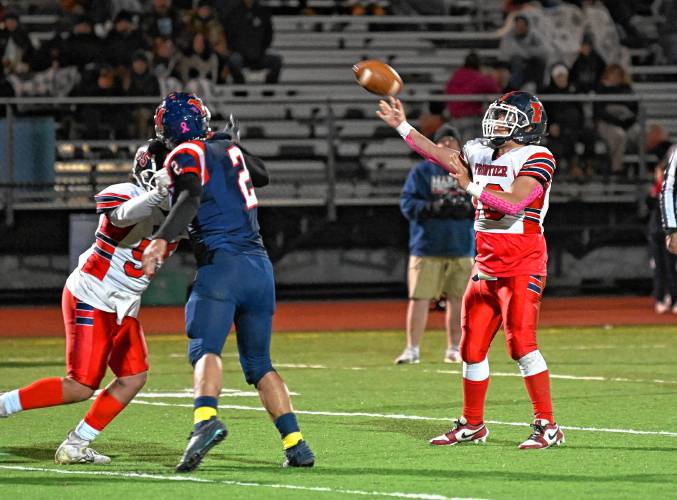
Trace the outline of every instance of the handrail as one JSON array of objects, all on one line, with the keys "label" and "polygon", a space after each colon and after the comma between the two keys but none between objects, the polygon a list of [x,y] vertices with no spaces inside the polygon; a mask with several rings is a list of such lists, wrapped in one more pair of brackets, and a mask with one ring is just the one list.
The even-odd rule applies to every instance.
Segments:
[{"label": "handrail", "polygon": [[[340,95],[304,97],[289,96],[283,97],[226,97],[212,96],[207,100],[212,103],[239,104],[286,104],[322,103],[328,100],[333,104],[378,102],[379,96],[370,95],[365,92],[363,96],[355,95]],[[114,98],[94,97],[34,97],[6,98],[0,99],[0,105],[42,105],[115,104],[149,104],[158,105],[162,97],[118,97]],[[598,95],[593,93],[589,94],[538,94],[541,99],[562,102],[677,102],[677,93],[662,93],[610,94]],[[498,98],[499,94],[474,94],[452,95],[426,94],[427,95],[403,96],[403,100],[411,102],[446,102],[461,101],[488,102]],[[250,86],[250,90],[274,90],[280,86],[274,85],[262,85],[258,86]]]}]

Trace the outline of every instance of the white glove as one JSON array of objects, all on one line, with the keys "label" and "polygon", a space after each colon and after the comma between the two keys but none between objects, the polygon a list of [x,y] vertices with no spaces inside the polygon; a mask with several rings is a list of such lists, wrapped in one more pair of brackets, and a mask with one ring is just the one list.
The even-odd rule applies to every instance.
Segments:
[{"label": "white glove", "polygon": [[151,180],[151,185],[154,184],[155,188],[162,197],[165,198],[169,195],[169,189],[171,185],[171,180],[168,172],[164,167],[154,174]]}]

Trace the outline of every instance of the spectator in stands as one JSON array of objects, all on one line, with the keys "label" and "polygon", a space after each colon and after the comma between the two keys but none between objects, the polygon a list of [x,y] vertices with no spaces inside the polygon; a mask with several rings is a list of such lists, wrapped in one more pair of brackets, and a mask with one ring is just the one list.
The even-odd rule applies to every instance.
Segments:
[{"label": "spectator in stands", "polygon": [[162,95],[166,94],[165,89],[162,89],[163,85],[176,89],[181,77],[180,71],[182,56],[180,51],[176,50],[174,43],[169,37],[158,37],[154,39],[152,61],[151,65],[154,73],[160,83],[162,91]]},{"label": "spectator in stands", "polygon": [[77,21],[86,14],[85,8],[76,0],[58,0],[57,20],[55,28],[57,37],[63,34],[71,33]]},{"label": "spectator in stands", "polygon": [[84,66],[93,62],[101,62],[105,56],[103,48],[103,41],[97,37],[93,32],[93,27],[91,19],[86,16],[75,17],[72,32],[62,42],[58,44],[58,58],[59,62],[62,67],[71,66],[76,66],[82,71]]},{"label": "spectator in stands", "polygon": [[203,79],[211,81],[213,83],[217,83],[219,72],[219,59],[202,33],[196,33],[193,37],[192,45],[190,50],[183,59],[180,66],[181,80],[185,83],[193,79]]},{"label": "spectator in stands", "polygon": [[172,0],[153,0],[153,5],[150,10],[144,17],[142,23],[144,34],[152,39],[160,36],[169,38],[173,40],[176,45],[183,46],[182,33],[182,26],[178,12],[172,5]]},{"label": "spectator in stands", "polygon": [[663,126],[655,125],[648,130],[645,145],[647,153],[659,157],[654,169],[654,182],[647,200],[649,215],[647,232],[650,256],[650,264],[653,271],[653,295],[655,299],[655,313],[662,314],[668,312],[672,308],[673,314],[677,314],[677,256],[668,251],[665,242],[665,234],[662,224],[659,198],[663,182],[665,169],[670,156],[674,151],[667,132]]},{"label": "spectator in stands", "polygon": [[188,22],[190,29],[193,34],[199,33],[204,35],[211,47],[215,47],[225,42],[225,34],[223,26],[216,16],[213,9],[213,2],[210,0],[200,0],[192,13]]},{"label": "spectator in stands", "polygon": [[[129,138],[127,118],[127,108],[118,104],[87,104],[78,106],[76,113],[78,134],[84,139],[125,139]],[[85,74],[81,85],[74,90],[72,95],[77,96],[115,98],[123,95],[123,90],[120,82],[115,75],[112,66],[103,65],[91,75]]]},{"label": "spectator in stands", "polygon": [[228,47],[231,52],[228,64],[233,80],[239,84],[244,83],[245,79],[242,71],[244,67],[255,69],[267,69],[266,83],[277,83],[282,65],[282,58],[278,55],[267,52],[272,43],[273,29],[270,11],[256,0],[242,0],[238,7],[232,10],[226,21],[226,32]]},{"label": "spectator in stands", "polygon": [[[580,175],[580,169],[577,163],[576,147],[577,142],[581,141],[585,142],[587,154],[594,150],[594,142],[590,141],[591,134],[584,129],[584,116],[581,104],[577,102],[567,102],[550,100],[544,95],[544,104],[548,119],[548,130],[547,145],[557,159],[558,169],[576,176]],[[569,72],[564,64],[556,64],[551,71],[551,82],[544,92],[546,94],[575,94],[569,82]]]},{"label": "spectator in stands", "polygon": [[[15,93],[14,89],[10,82],[8,81],[4,72],[0,68],[0,97],[14,97]],[[4,117],[6,113],[6,106],[0,106],[0,117]]]},{"label": "spectator in stands", "polygon": [[[130,96],[149,96],[158,97],[161,95],[159,83],[157,77],[151,72],[147,55],[143,50],[137,50],[132,59],[132,65],[126,92]],[[132,112],[133,124],[132,137],[136,138],[147,137],[151,137],[153,129],[152,122],[154,106],[139,105],[134,107]]]},{"label": "spectator in stands", "polygon": [[88,13],[93,20],[95,26],[99,25],[103,26],[102,31],[110,28],[110,23],[115,19],[119,12],[126,11],[132,14],[134,21],[138,21],[139,16],[145,11],[145,1],[139,0],[96,0],[88,5]]},{"label": "spectator in stands", "polygon": [[138,29],[136,29],[133,23],[133,16],[129,11],[121,10],[117,14],[114,20],[113,28],[105,39],[106,53],[106,61],[114,67],[119,66],[129,67],[132,62],[132,57],[136,50],[140,49],[145,50],[148,46],[145,39]]},{"label": "spectator in stands", "polygon": [[5,16],[4,25],[0,31],[0,56],[2,60],[2,66],[6,72],[17,72],[22,73],[27,71],[29,62],[33,56],[34,48],[27,31],[23,27],[20,23],[18,14],[12,11],[8,11]]},{"label": "spectator in stands", "polygon": [[547,62],[550,58],[550,51],[543,34],[529,28],[528,18],[522,15],[516,15],[514,19],[513,28],[500,39],[499,53],[511,63],[511,77],[510,86],[520,89],[524,88],[536,93],[543,83],[544,72]]},{"label": "spectator in stands", "polygon": [[[596,123],[596,129],[599,135],[607,143],[611,160],[611,173],[619,175],[624,173],[623,161],[628,137],[628,130],[636,122],[638,106],[636,102],[624,101],[616,102],[595,102],[594,107],[594,116]],[[629,76],[623,67],[617,64],[610,64],[605,70],[595,93],[601,95],[617,94],[629,96],[633,94]]]},{"label": "spectator in stands", "polygon": [[660,7],[660,13],[662,21],[659,27],[660,42],[665,55],[667,64],[677,64],[677,32],[675,28],[677,25],[677,0],[664,0]]},{"label": "spectator in stands", "polygon": [[576,93],[587,93],[595,90],[603,73],[606,66],[604,60],[594,48],[592,37],[589,33],[585,33],[582,39],[579,54],[571,69],[570,76],[570,81],[572,86]]},{"label": "spectator in stands", "polygon": [[[500,89],[496,81],[489,76],[483,74],[480,70],[480,58],[475,52],[469,52],[462,67],[457,69],[446,84],[445,93],[449,95],[476,94],[498,94]],[[454,125],[459,131],[463,143],[473,138],[481,136],[481,117],[484,111],[484,104],[479,101],[450,101],[448,105],[448,111]]]},{"label": "spectator in stands", "polygon": [[496,82],[498,86],[500,95],[511,91],[518,90],[517,88],[511,87],[511,74],[510,70],[511,66],[507,61],[498,60],[494,63],[493,68],[492,77]]},{"label": "spectator in stands", "polygon": [[391,9],[395,15],[435,15],[439,16],[448,15],[449,11],[447,4],[448,2],[444,0],[429,0],[425,1],[415,0],[391,0]]},{"label": "spectator in stands", "polygon": [[[473,219],[474,211],[470,197],[458,188],[457,182],[441,167],[429,161],[424,161],[414,166],[409,173],[400,198],[400,210],[410,223],[408,279],[409,299],[406,322],[406,347],[400,356],[394,360],[396,364],[418,363],[420,358],[419,348],[421,339],[426,326],[430,301],[444,299],[446,307],[447,348],[444,357],[445,362],[460,363],[459,345],[461,334],[461,300],[473,265],[474,245]],[[435,134],[434,141],[438,144],[456,149],[460,148],[458,132],[448,125],[444,125]]]},{"label": "spectator in stands", "polygon": [[[602,0],[602,1],[616,25],[617,29],[620,33],[620,40],[622,44],[628,47],[637,48],[647,47],[649,42],[645,35],[635,27],[631,18],[642,11],[637,9],[640,2],[636,0],[629,2],[614,0]],[[651,15],[650,8],[648,13],[644,14]]]}]

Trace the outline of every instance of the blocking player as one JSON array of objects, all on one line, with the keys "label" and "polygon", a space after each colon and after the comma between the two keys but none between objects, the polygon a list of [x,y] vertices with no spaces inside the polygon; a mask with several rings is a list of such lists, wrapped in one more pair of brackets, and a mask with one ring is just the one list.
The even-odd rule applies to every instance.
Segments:
[{"label": "blocking player", "polygon": [[194,368],[194,426],[186,449],[176,469],[180,473],[196,469],[208,451],[227,436],[227,428],[217,417],[218,398],[222,388],[222,370],[221,353],[231,326],[235,324],[240,361],[247,382],[255,386],[263,404],[281,435],[285,456],[284,466],[302,467],[314,465],[314,455],[301,434],[286,386],[271,364],[270,346],[275,297],[273,270],[260,236],[257,215],[258,200],[253,188],[267,184],[268,176],[262,161],[248,154],[231,136],[209,132],[210,113],[196,95],[183,93],[170,93],[158,107],[155,115],[156,135],[172,148],[164,163],[173,181],[173,208],[144,253],[143,264],[146,273],[151,277],[162,263],[168,243],[190,224],[189,233],[194,245],[198,270],[186,308],[186,329],[189,340],[188,357]]},{"label": "blocking player", "polygon": [[[116,377],[96,398],[85,416],[56,451],[55,462],[62,464],[108,464],[112,459],[90,448],[90,444],[127,405],[145,384],[148,368],[147,349],[142,328],[137,318],[142,294],[151,282],[141,268],[141,257],[152,233],[164,220],[169,201],[168,192],[169,177],[165,171],[156,171],[157,162],[161,165],[167,151],[160,141],[153,140],[136,151],[131,181],[113,185],[95,195],[97,212],[100,216],[94,244],[80,256],[78,266],[67,279],[62,296],[62,310],[66,333],[67,376],[40,379],[27,386],[0,395],[0,417],[5,417],[22,411],[80,402],[89,399],[99,387],[108,365]],[[166,249],[166,257],[177,247],[173,241]]]},{"label": "blocking player", "polygon": [[550,187],[555,168],[555,160],[548,149],[538,145],[546,131],[547,118],[540,100],[528,92],[518,91],[505,94],[490,105],[482,121],[484,139],[469,140],[460,152],[433,144],[407,123],[402,104],[395,98],[379,103],[378,116],[399,132],[411,148],[448,170],[462,188],[474,197],[476,204],[476,263],[463,299],[461,354],[463,361],[463,413],[450,431],[429,441],[434,445],[454,445],[460,442],[485,442],[489,432],[484,423],[484,408],[489,379],[488,349],[499,327],[503,324],[508,351],[519,367],[532,403],[535,418],[530,436],[518,446],[522,449],[540,449],[563,443],[565,437],[553,417],[549,371],[536,342],[536,328],[547,268],[547,253],[542,223],[548,208]]}]

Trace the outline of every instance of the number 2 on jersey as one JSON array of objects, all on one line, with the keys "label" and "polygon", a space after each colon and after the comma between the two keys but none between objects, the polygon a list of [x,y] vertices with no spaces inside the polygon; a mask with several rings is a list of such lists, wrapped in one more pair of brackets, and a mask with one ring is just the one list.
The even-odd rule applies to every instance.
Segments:
[{"label": "number 2 on jersey", "polygon": [[238,185],[246,203],[247,210],[254,208],[259,204],[251,181],[250,174],[247,168],[242,151],[237,146],[233,145],[227,149],[228,154],[231,160],[233,167],[236,168],[241,165],[241,168],[238,174]]}]

